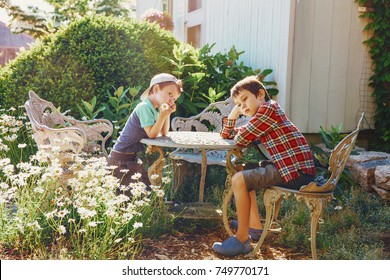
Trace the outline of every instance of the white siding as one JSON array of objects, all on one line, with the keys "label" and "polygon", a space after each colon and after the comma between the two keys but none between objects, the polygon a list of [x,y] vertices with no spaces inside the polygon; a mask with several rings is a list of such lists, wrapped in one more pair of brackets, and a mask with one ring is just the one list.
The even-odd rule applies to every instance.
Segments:
[{"label": "white siding", "polygon": [[152,9],[162,10],[162,1],[160,0],[137,0],[136,13],[136,17],[139,18],[148,10],[154,8]]},{"label": "white siding", "polygon": [[[363,72],[363,66],[366,49],[362,42],[365,40],[365,34],[362,30],[365,24],[359,17],[357,4],[349,0],[297,0],[294,44],[293,53],[291,107],[291,119],[302,131],[316,133],[321,125],[328,128],[343,123],[343,131],[352,131],[356,126],[356,116],[361,108],[359,94],[370,95],[370,92],[359,92],[359,85]],[[368,112],[367,117],[372,126],[372,112]]]},{"label": "white siding", "polygon": [[264,69],[269,68],[275,70],[271,78],[277,81],[280,92],[277,98],[284,108],[287,104],[287,80],[289,70],[288,59],[289,41],[290,13],[291,0],[214,0],[210,1],[204,0],[205,20],[203,24],[205,28],[203,42],[210,44],[216,43],[213,49],[214,52],[220,51],[226,52],[234,45],[238,51],[245,51],[241,56],[241,60],[251,67]]},{"label": "white siding", "polygon": [[[368,36],[363,29],[366,23],[359,18],[358,5],[354,0],[202,0],[203,18],[201,40],[203,44],[215,44],[213,52],[226,52],[234,45],[238,51],[246,51],[240,57],[244,63],[254,68],[270,68],[274,70],[272,78],[278,83],[279,94],[276,98],[293,122],[304,132],[317,133],[320,126],[329,127],[343,123],[343,131],[350,131],[356,127],[359,111],[366,111],[367,122],[373,127],[373,119],[374,109],[371,94],[372,90],[368,86],[368,79],[371,74],[369,55],[363,42]],[[174,35],[184,41],[185,37],[186,6],[187,0],[173,0],[173,15],[175,26]],[[151,7],[158,8],[162,0],[144,0],[138,2],[137,9],[145,10]]]}]

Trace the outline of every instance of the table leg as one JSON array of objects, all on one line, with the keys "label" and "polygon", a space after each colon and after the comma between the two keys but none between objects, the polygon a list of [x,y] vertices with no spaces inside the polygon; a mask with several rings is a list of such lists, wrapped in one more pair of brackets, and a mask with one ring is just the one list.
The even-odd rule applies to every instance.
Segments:
[{"label": "table leg", "polygon": [[201,172],[201,177],[199,193],[199,201],[201,204],[204,200],[204,196],[205,180],[207,168],[207,161],[206,150],[204,149],[202,149],[202,155]]},{"label": "table leg", "polygon": [[241,148],[237,148],[229,151],[226,158],[226,165],[227,177],[225,183],[225,188],[223,200],[223,205],[222,214],[224,226],[226,230],[230,236],[233,235],[228,223],[227,210],[232,197],[233,193],[231,189],[232,184],[231,182],[232,176],[236,173],[236,169],[234,164],[231,162],[231,158],[234,154],[235,155],[237,159],[242,158],[242,152]]},{"label": "table leg", "polygon": [[150,181],[152,185],[159,186],[161,186],[162,182],[162,170],[165,164],[166,159],[165,159],[163,151],[160,147],[156,146],[148,145],[146,152],[147,154],[151,154],[155,152],[159,152],[159,157],[148,169],[148,176]]}]

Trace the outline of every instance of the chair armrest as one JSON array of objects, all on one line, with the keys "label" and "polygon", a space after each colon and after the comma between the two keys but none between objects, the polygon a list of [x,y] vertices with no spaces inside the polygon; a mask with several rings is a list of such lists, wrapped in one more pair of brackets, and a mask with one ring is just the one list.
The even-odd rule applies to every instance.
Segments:
[{"label": "chair armrest", "polygon": [[[94,152],[94,149],[99,147],[99,149],[103,152],[105,156],[107,156],[107,152],[105,148],[106,141],[110,138],[113,133],[113,127],[112,123],[108,120],[104,119],[99,119],[83,121],[78,120],[64,116],[64,120],[70,123],[76,127],[82,129],[86,133],[87,141],[86,145],[84,148],[85,151],[90,152]],[[101,144],[96,143],[101,141]],[[104,136],[103,133],[107,133]]]},{"label": "chair armrest", "polygon": [[40,125],[39,124],[40,128],[34,131],[33,137],[39,147],[42,145],[49,145],[58,148],[59,152],[66,152],[71,151],[75,153],[80,153],[83,148],[87,142],[87,137],[85,132],[81,129],[76,127],[58,128],[50,128],[45,125]]}]

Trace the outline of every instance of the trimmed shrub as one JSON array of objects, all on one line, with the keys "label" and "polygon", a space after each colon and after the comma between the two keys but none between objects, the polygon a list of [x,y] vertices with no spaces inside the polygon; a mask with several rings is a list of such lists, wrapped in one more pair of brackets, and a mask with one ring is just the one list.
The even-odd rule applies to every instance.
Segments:
[{"label": "trimmed shrub", "polygon": [[[173,37],[172,33],[163,30],[151,23],[129,19],[119,19],[111,17],[95,16],[84,18],[74,22],[67,27],[43,39],[42,43],[34,45],[31,49],[22,53],[14,60],[0,70],[0,102],[6,107],[21,105],[28,99],[28,91],[33,90],[41,97],[50,101],[64,110],[70,109],[73,116],[78,117],[79,115],[76,105],[82,100],[90,100],[95,95],[99,103],[106,101],[106,93],[114,87],[125,86],[140,86],[147,88],[151,77],[160,72],[171,72],[173,67],[164,57],[172,58],[172,52],[174,45],[184,44]],[[188,46],[192,55],[187,57],[189,64],[197,59],[197,51],[193,48]]]}]

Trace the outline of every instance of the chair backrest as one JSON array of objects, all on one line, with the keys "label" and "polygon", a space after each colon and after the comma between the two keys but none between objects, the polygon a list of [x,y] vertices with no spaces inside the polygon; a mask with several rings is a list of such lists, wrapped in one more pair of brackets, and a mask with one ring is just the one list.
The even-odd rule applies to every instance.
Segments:
[{"label": "chair backrest", "polygon": [[50,128],[54,128],[56,124],[57,125],[65,126],[65,122],[64,117],[55,107],[52,103],[42,99],[35,93],[33,91],[29,91],[29,100],[26,101],[25,105],[26,111],[32,125],[33,131],[42,130],[42,124]]},{"label": "chair backrest", "polygon": [[344,169],[346,163],[351,152],[353,148],[359,132],[360,128],[364,116],[364,112],[360,119],[356,130],[355,130],[349,134],[339,142],[337,146],[332,150],[329,160],[329,171],[331,171],[331,174],[326,183],[320,186],[316,182],[312,182],[309,184],[300,188],[300,192],[325,193],[333,192],[333,191],[339,180]]},{"label": "chair backrest", "polygon": [[[221,132],[222,128],[222,119],[229,115],[234,106],[233,100],[230,97],[224,101],[220,101],[212,103],[208,106],[200,113],[194,116],[187,118],[180,117],[176,117],[172,119],[171,126],[173,131],[204,131]],[[245,124],[249,121],[249,117],[242,116],[237,121],[236,126],[240,126]]]},{"label": "chair backrest", "polygon": [[65,139],[70,141],[69,147],[63,146],[63,151],[67,151],[70,150],[78,154],[82,150],[87,153],[94,153],[100,150],[104,155],[108,155],[105,149],[106,140],[112,135],[113,129],[112,123],[110,121],[103,119],[99,119],[87,121],[80,121],[62,114],[52,103],[40,98],[37,94],[30,90],[29,95],[30,99],[26,101],[25,106],[27,113],[31,123],[34,134],[34,138],[38,145],[55,145],[54,142]]}]

